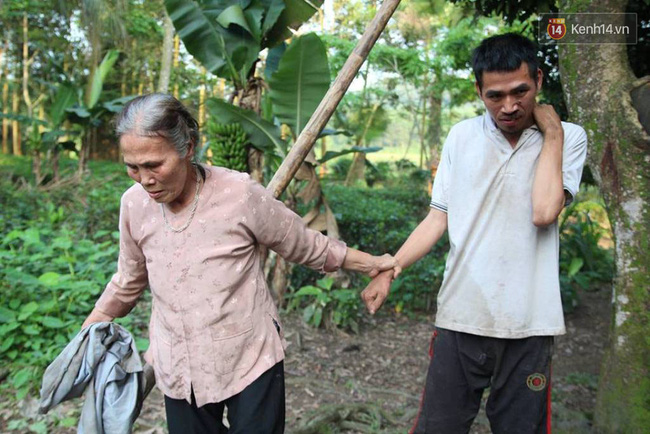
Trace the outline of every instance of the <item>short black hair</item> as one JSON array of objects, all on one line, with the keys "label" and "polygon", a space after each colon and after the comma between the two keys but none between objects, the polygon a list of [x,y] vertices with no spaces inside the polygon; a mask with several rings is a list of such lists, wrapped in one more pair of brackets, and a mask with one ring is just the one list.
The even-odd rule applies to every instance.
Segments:
[{"label": "short black hair", "polygon": [[515,33],[508,33],[490,37],[483,40],[477,48],[473,51],[472,64],[476,80],[480,89],[482,89],[482,78],[483,72],[509,72],[518,70],[524,61],[528,66],[530,76],[536,83],[539,64],[537,56],[538,48],[534,42],[519,34]]}]

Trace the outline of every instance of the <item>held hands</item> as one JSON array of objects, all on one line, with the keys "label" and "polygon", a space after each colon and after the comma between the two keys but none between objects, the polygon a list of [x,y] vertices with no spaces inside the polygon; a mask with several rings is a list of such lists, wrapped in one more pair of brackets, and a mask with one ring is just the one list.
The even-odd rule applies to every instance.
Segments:
[{"label": "held hands", "polygon": [[535,122],[539,128],[543,135],[552,134],[557,134],[563,136],[563,128],[559,117],[552,105],[544,104],[536,104],[533,111],[533,114]]},{"label": "held hands", "polygon": [[392,255],[388,254],[385,254],[381,256],[373,256],[369,266],[369,268],[366,272],[369,276],[373,278],[383,271],[389,270],[393,270],[394,275],[393,278],[395,278],[401,273],[402,269],[400,265],[396,259]]},{"label": "held hands", "polygon": [[373,258],[374,265],[368,274],[373,279],[360,295],[370,314],[374,314],[381,306],[388,295],[392,280],[398,277],[402,270],[401,266],[397,260],[389,254],[384,255]]}]

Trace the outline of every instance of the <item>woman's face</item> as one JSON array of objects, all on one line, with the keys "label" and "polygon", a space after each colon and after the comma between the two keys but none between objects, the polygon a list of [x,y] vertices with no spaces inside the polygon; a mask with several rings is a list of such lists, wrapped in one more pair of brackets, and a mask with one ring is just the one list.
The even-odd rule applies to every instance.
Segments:
[{"label": "woman's face", "polygon": [[192,150],[182,159],[175,149],[166,139],[158,137],[143,137],[131,134],[125,134],[119,139],[128,175],[135,181],[141,184],[152,199],[159,203],[183,206],[194,193],[194,181],[189,174],[191,166]]}]

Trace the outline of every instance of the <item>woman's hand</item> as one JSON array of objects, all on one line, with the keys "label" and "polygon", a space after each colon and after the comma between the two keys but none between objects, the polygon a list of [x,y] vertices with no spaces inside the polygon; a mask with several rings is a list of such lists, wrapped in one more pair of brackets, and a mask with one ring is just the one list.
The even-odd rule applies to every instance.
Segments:
[{"label": "woman's hand", "polygon": [[348,270],[360,272],[369,275],[371,278],[377,276],[380,272],[388,270],[393,270],[393,278],[396,278],[401,272],[402,268],[396,259],[391,254],[385,254],[381,256],[374,256],[369,254],[352,248],[348,248],[344,262],[342,267]]},{"label": "woman's hand", "polygon": [[369,276],[374,278],[376,276],[382,271],[393,270],[393,274],[392,278],[395,279],[401,273],[402,269],[399,263],[396,258],[389,254],[385,254],[381,256],[372,256],[372,265],[367,273]]},{"label": "woman's hand", "polygon": [[82,330],[88,326],[95,323],[100,322],[110,322],[115,318],[95,308],[86,319],[82,325]]}]

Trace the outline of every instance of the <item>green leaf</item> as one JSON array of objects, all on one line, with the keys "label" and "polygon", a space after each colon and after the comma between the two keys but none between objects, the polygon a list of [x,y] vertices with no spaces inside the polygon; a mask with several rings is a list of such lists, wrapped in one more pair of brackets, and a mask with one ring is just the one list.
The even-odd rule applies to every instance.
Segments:
[{"label": "green leaf", "polygon": [[90,110],[96,105],[100,97],[105,79],[109,72],[112,70],[113,66],[119,57],[119,50],[109,50],[95,72],[90,93],[87,102],[87,106]]},{"label": "green leaf", "polygon": [[263,21],[262,28],[262,35],[266,35],[266,34],[276,23],[285,8],[285,4],[283,0],[261,0],[267,11]]},{"label": "green leaf", "polygon": [[15,340],[15,338],[14,336],[10,336],[5,339],[2,342],[0,346],[0,352],[4,352],[3,353],[9,349],[13,344]]},{"label": "green leaf", "polygon": [[363,147],[355,146],[350,148],[339,151],[328,151],[317,161],[321,164],[330,160],[346,154],[359,152],[360,153],[365,153],[365,154],[377,152],[384,148],[378,147]]},{"label": "green leaf", "polygon": [[188,51],[193,56],[208,70],[214,74],[223,77],[231,77],[237,86],[242,87],[249,71],[254,63],[258,59],[261,48],[259,43],[250,33],[238,28],[225,29],[217,21],[219,17],[229,5],[228,2],[216,0],[201,2],[178,0],[165,0],[165,6],[177,32]]},{"label": "green leaf", "polygon": [[337,130],[325,128],[320,133],[318,137],[319,138],[336,135],[343,135],[347,137],[353,137],[354,135],[353,133],[347,130]]},{"label": "green leaf", "polygon": [[13,322],[17,319],[16,318],[15,312],[2,306],[0,306],[0,323],[8,323]]},{"label": "green leaf", "polygon": [[213,119],[218,119],[222,124],[235,123],[239,123],[249,136],[250,143],[257,148],[265,152],[273,152],[275,149],[280,150],[284,148],[284,143],[281,138],[279,128],[271,123],[261,118],[253,111],[240,108],[219,99],[211,98],[206,101],[206,105]]},{"label": "green leaf", "polygon": [[32,368],[23,368],[16,373],[13,377],[12,382],[13,387],[18,389],[27,383],[31,379],[32,373]]},{"label": "green leaf", "polygon": [[135,340],[137,350],[142,353],[142,352],[146,351],[149,347],[150,343],[149,339],[136,337]]},{"label": "green leaf", "polygon": [[45,421],[40,421],[34,423],[30,425],[29,426],[30,431],[35,433],[38,434],[47,434],[48,430],[48,429],[47,425]]},{"label": "green leaf", "polygon": [[322,289],[314,286],[308,285],[300,288],[294,295],[294,297],[298,297],[310,295],[315,296],[317,296],[322,293]]},{"label": "green leaf", "polygon": [[278,70],[279,64],[282,57],[286,51],[287,45],[284,41],[282,43],[273,48],[269,49],[266,59],[264,71],[264,74],[267,81],[271,78],[272,74]]},{"label": "green leaf", "polygon": [[265,13],[265,8],[259,0],[254,0],[249,7],[244,10],[244,14],[252,34],[258,45],[257,46],[258,57],[261,50],[260,44],[262,36],[262,23],[263,17]]},{"label": "green leaf", "polygon": [[21,305],[20,313],[21,315],[25,315],[29,316],[38,310],[38,305],[37,303],[32,301],[22,306]]},{"label": "green leaf", "polygon": [[60,426],[65,427],[73,427],[77,425],[77,418],[73,417],[65,417],[59,421]]},{"label": "green leaf", "polygon": [[315,311],[315,307],[313,304],[309,304],[303,311],[303,320],[307,323],[309,324],[313,315]]},{"label": "green leaf", "polygon": [[45,121],[40,119],[19,114],[11,113],[0,113],[0,119],[4,118],[6,119],[15,120],[21,123],[32,125],[39,125],[46,126],[49,124]]},{"label": "green leaf", "polygon": [[59,282],[60,278],[59,274],[55,272],[47,272],[39,276],[38,280],[44,285],[50,287],[56,286]]},{"label": "green leaf", "polygon": [[[285,7],[273,25],[269,30],[264,32],[265,41],[263,47],[272,47],[280,43],[289,37],[292,33],[290,29],[296,29],[305,22],[313,15],[317,12],[319,7],[323,4],[323,0],[314,0],[310,1],[300,0],[284,0]],[[275,2],[271,2],[273,6],[276,7]],[[263,27],[268,28],[265,22]],[[274,8],[273,13],[277,13]]]},{"label": "green leaf", "polygon": [[46,316],[41,319],[41,322],[44,327],[57,329],[65,327],[66,325],[63,321],[57,318],[48,316]]},{"label": "green leaf", "polygon": [[24,386],[26,387],[19,388],[16,392],[15,396],[18,401],[22,400],[28,394],[29,390],[29,386]]},{"label": "green leaf", "polygon": [[330,84],[330,74],[325,46],[316,34],[311,33],[293,40],[280,60],[278,68],[269,81],[270,95],[273,105],[273,111],[280,121],[290,126],[296,137],[298,136],[327,92]]},{"label": "green leaf", "polygon": [[574,257],[571,262],[567,273],[569,277],[572,277],[576,275],[580,270],[584,264],[584,260],[582,258],[578,257]]},{"label": "green leaf", "polygon": [[244,12],[240,5],[234,4],[225,9],[217,18],[217,22],[222,26],[227,29],[228,29],[231,24],[237,25],[248,31],[251,35],[255,35],[246,21],[246,17],[244,16]]},{"label": "green leaf", "polygon": [[314,312],[312,323],[313,324],[317,327],[321,326],[323,312],[323,308],[321,307],[317,307]]},{"label": "green leaf", "polygon": [[333,278],[328,276],[321,279],[320,279],[316,282],[318,286],[327,290],[330,290],[334,282]]},{"label": "green leaf", "polygon": [[58,88],[54,100],[50,109],[49,118],[52,126],[57,127],[62,123],[65,118],[67,109],[73,105],[77,100],[77,89],[72,85],[68,83],[61,83]]},{"label": "green leaf", "polygon": [[121,111],[125,104],[136,97],[136,95],[131,95],[119,98],[109,101],[103,103],[100,105],[108,111],[113,113],[117,113]]},{"label": "green leaf", "polygon": [[39,335],[41,331],[40,328],[37,327],[31,324],[28,325],[22,328],[23,332],[28,335],[33,336]]},{"label": "green leaf", "polygon": [[66,109],[66,112],[74,114],[80,118],[84,119],[88,118],[92,115],[91,114],[86,107],[80,106],[74,106]]},{"label": "green leaf", "polygon": [[[165,6],[176,30],[188,51],[209,71],[216,74],[226,65],[226,54],[218,28],[198,3],[180,0],[165,0]],[[217,10],[213,12],[220,12],[223,10]]]}]

